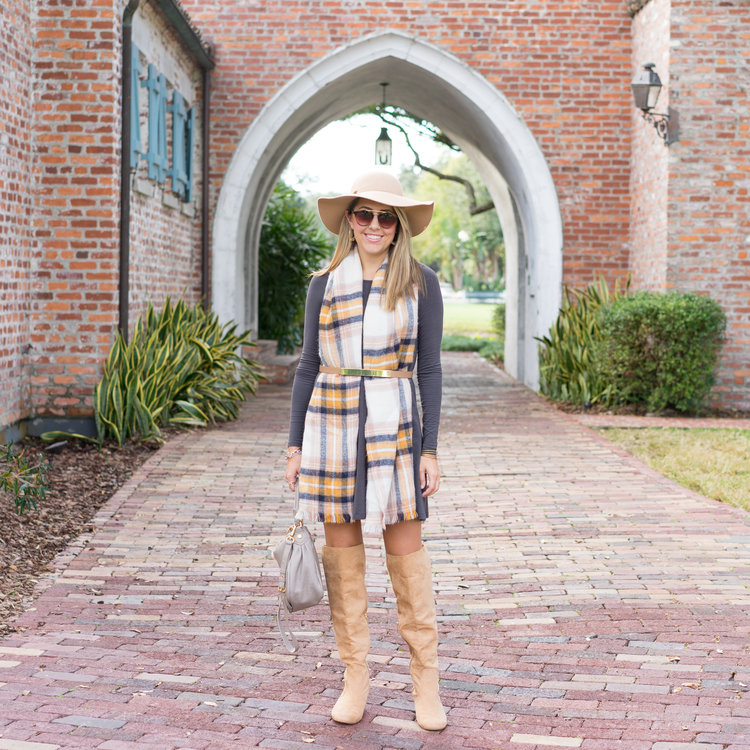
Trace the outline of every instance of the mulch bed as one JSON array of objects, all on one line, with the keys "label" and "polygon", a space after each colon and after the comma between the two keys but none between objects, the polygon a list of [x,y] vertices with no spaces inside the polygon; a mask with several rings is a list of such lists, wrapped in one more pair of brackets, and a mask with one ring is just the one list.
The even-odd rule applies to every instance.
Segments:
[{"label": "mulch bed", "polygon": [[706,407],[696,414],[688,414],[671,409],[662,410],[657,413],[650,413],[645,406],[641,404],[631,405],[601,406],[597,404],[586,406],[552,400],[540,394],[542,399],[560,411],[575,414],[615,415],[620,416],[649,416],[670,417],[682,419],[693,417],[699,418],[746,419],[750,418],[750,412],[741,410],[724,410],[713,407]]},{"label": "mulch bed", "polygon": [[97,511],[129,478],[138,467],[155,452],[158,446],[131,443],[121,447],[109,446],[99,449],[93,444],[72,440],[48,453],[48,444],[36,439],[25,439],[22,444],[30,452],[43,452],[50,462],[49,489],[45,500],[39,502],[36,509],[31,508],[21,515],[17,514],[12,498],[0,492],[0,617],[0,635],[15,631],[11,620],[31,604],[35,585],[40,577],[50,570],[48,563],[73,539],[82,533],[92,531],[91,520]]}]

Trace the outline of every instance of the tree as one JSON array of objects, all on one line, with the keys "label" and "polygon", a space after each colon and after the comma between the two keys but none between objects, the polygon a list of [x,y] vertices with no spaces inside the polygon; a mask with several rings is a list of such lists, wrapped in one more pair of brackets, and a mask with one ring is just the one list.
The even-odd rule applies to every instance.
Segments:
[{"label": "tree", "polygon": [[[504,247],[499,219],[495,210],[472,214],[469,210],[471,199],[460,182],[442,180],[431,172],[418,174],[407,172],[400,177],[406,191],[423,200],[434,200],[436,205],[433,221],[425,232],[414,239],[414,254],[423,262],[435,269],[441,279],[448,282],[456,289],[503,289]],[[470,161],[462,154],[449,154],[438,161],[437,170],[443,174],[459,176],[464,181],[481,185],[481,179]],[[484,186],[474,192],[478,200],[486,202],[488,195]]]}]

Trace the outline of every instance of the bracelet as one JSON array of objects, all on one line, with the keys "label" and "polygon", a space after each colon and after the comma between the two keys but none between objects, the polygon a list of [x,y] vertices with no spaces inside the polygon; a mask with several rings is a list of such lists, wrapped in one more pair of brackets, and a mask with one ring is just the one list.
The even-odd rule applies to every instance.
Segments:
[{"label": "bracelet", "polygon": [[300,448],[296,448],[286,453],[286,459],[289,460],[298,454],[300,455],[302,454],[302,450]]},{"label": "bracelet", "polygon": [[422,449],[421,456],[429,456],[427,457],[437,458],[437,452],[436,450],[432,450],[426,449],[427,450],[423,450]]}]

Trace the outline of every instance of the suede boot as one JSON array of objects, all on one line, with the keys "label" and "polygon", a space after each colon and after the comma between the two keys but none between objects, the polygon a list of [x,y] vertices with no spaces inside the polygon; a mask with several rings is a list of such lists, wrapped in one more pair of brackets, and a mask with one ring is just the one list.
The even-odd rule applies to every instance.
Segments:
[{"label": "suede boot", "polygon": [[369,669],[366,660],[370,645],[369,627],[367,620],[367,594],[365,586],[365,550],[363,544],[352,547],[323,547],[322,557],[332,621],[337,646],[341,661],[346,665],[343,691],[332,709],[331,716],[337,723],[354,724],[361,721],[369,692]]},{"label": "suede boot", "polygon": [[397,602],[399,631],[410,648],[410,670],[413,681],[413,695],[417,722],[422,728],[430,730],[441,730],[447,725],[447,718],[439,697],[439,675],[437,653],[438,644],[435,606],[432,585],[430,557],[423,546],[419,551],[403,556],[386,555],[386,561]]}]

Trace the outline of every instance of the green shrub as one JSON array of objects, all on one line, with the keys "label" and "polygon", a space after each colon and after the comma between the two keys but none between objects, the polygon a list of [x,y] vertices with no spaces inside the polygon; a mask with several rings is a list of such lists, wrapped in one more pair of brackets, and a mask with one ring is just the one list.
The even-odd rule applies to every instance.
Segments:
[{"label": "green shrub", "polygon": [[441,350],[446,351],[478,351],[490,340],[484,338],[465,336],[467,335],[447,335],[443,337],[441,344]]},{"label": "green shrub", "polygon": [[603,312],[601,323],[603,338],[597,354],[599,372],[612,386],[610,397],[612,403],[644,404],[651,412],[669,408],[694,413],[704,405],[714,381],[714,374],[726,324],[726,317],[718,303],[708,297],[694,294],[642,292],[617,300]]},{"label": "green shrub", "polygon": [[536,339],[543,345],[539,347],[540,391],[553,400],[573,403],[579,405],[587,405],[608,400],[611,388],[607,381],[597,371],[594,358],[596,346],[602,337],[599,320],[599,314],[602,308],[622,296],[618,281],[612,294],[605,283],[603,279],[582,291],[571,290],[565,286],[562,306],[557,319],[548,335]]},{"label": "green shrub", "polygon": [[479,354],[486,359],[497,366],[502,367],[504,360],[504,341],[494,340],[490,340],[483,344],[483,345],[479,350]]},{"label": "green shrub", "polygon": [[[248,333],[236,334],[234,324],[221,325],[216,315],[205,310],[200,303],[191,308],[182,300],[173,306],[168,298],[159,313],[149,304],[146,315],[137,321],[133,336],[127,344],[119,333],[104,365],[104,374],[94,391],[94,410],[99,444],[110,438],[121,445],[129,438],[139,436],[142,440],[160,439],[160,426],[179,424],[197,426],[236,418],[239,406],[247,392],[254,393],[259,377],[259,370],[256,363],[240,354],[241,347],[253,346]],[[69,433],[51,432],[41,436],[47,440],[69,435]]]},{"label": "green shrub", "polygon": [[315,216],[307,210],[295,191],[280,181],[276,186],[265,213],[260,236],[258,259],[258,294],[259,338],[277,339],[277,353],[289,353],[302,342],[305,303],[310,274],[319,268],[322,262],[332,251],[331,245],[317,227]]},{"label": "green shrub", "polygon": [[31,506],[36,509],[38,500],[43,500],[49,487],[48,479],[49,463],[42,454],[38,454],[35,460],[30,460],[25,448],[18,449],[12,444],[8,443],[4,447],[4,454],[0,455],[0,490],[11,496],[19,516]]},{"label": "green shrub", "polygon": [[492,316],[492,327],[499,341],[504,343],[505,337],[505,322],[506,308],[505,303],[499,303],[494,308]]}]

